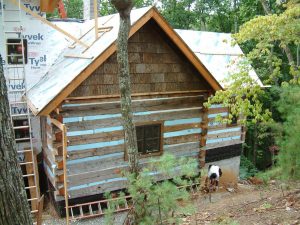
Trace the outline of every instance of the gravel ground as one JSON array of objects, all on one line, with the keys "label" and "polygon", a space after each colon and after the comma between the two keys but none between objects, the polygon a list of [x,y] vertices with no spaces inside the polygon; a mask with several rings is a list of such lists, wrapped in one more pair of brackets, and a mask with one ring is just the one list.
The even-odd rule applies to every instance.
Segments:
[{"label": "gravel ground", "polygon": [[[72,222],[69,224],[74,225],[105,225],[103,217],[98,217],[94,218],[77,221]],[[63,218],[64,219],[59,218],[55,218],[49,215],[43,215],[43,225],[64,225],[66,224],[66,220]],[[114,225],[122,225],[127,214],[128,213],[120,213],[117,215],[115,215],[115,220]]]}]

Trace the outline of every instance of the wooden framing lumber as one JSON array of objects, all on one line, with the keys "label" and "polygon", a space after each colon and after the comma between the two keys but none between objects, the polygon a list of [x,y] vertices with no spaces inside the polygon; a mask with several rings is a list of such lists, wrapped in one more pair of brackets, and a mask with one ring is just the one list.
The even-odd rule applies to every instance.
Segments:
[{"label": "wooden framing lumber", "polygon": [[[68,37],[77,43],[81,45],[86,48],[90,47],[89,46],[75,37],[59,27],[53,24],[47,20],[36,13],[27,8],[21,4],[20,3],[20,8],[27,13],[28,13],[34,17],[38,19],[49,26],[61,33]],[[19,6],[18,2],[15,0],[10,0],[13,4]]]},{"label": "wooden framing lumber", "polygon": [[[141,97],[156,96],[161,95],[159,96],[168,95],[186,94],[199,93],[207,93],[210,91],[208,90],[192,90],[188,91],[182,91],[164,92],[157,92],[139,93],[132,93],[131,96],[134,97]],[[72,101],[88,100],[107,99],[112,99],[116,98],[119,99],[120,97],[119,93],[118,95],[102,95],[94,96],[76,97],[67,97],[66,100],[67,102]]]},{"label": "wooden framing lumber", "polygon": [[95,31],[95,40],[99,39],[98,38],[98,19],[97,0],[93,0],[93,6],[95,25],[94,27]]}]

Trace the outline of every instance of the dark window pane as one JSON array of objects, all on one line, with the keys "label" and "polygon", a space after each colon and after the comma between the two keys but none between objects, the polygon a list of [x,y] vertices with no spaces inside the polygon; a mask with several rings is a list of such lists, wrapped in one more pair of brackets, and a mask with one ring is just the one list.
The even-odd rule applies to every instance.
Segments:
[{"label": "dark window pane", "polygon": [[148,153],[155,152],[159,152],[159,139],[154,139],[150,140],[147,140],[146,143],[146,152]]},{"label": "dark window pane", "polygon": [[142,140],[137,142],[138,147],[138,151],[139,153],[143,153],[144,151],[143,145],[144,141]]},{"label": "dark window pane", "polygon": [[137,140],[141,140],[144,139],[144,127],[142,126],[137,126],[136,129]]},{"label": "dark window pane", "polygon": [[160,147],[161,129],[161,125],[159,124],[155,124],[153,125],[149,125],[137,126],[136,128],[137,138],[138,148],[138,152],[142,154],[157,152],[161,151]]}]

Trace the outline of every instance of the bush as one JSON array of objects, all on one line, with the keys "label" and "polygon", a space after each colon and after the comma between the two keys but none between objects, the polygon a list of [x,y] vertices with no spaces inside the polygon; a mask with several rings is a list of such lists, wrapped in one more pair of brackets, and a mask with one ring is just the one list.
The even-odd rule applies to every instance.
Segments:
[{"label": "bush", "polygon": [[241,158],[240,167],[240,179],[244,180],[245,179],[255,176],[258,172],[257,168],[255,167],[253,163],[244,156],[242,154]]}]

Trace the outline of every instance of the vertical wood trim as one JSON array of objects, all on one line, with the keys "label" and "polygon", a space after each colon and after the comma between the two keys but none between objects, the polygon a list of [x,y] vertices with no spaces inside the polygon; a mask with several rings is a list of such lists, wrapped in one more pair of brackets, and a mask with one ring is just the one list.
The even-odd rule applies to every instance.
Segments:
[{"label": "vertical wood trim", "polygon": [[[203,106],[202,111],[202,115],[201,130],[200,145],[199,162],[200,168],[203,168],[205,165],[206,147],[207,136],[208,128],[208,121],[209,123],[208,114],[208,108],[207,108]],[[204,101],[207,101],[208,95],[204,95]]]},{"label": "vertical wood trim", "polygon": [[68,194],[67,177],[67,136],[66,127],[63,123],[62,125],[63,137],[63,163],[64,181],[64,194],[65,200],[66,218],[66,224],[69,225],[69,213]]},{"label": "vertical wood trim", "polygon": [[42,225],[42,216],[44,201],[44,195],[42,195],[42,196],[38,201],[38,210],[36,222],[37,225]]}]

